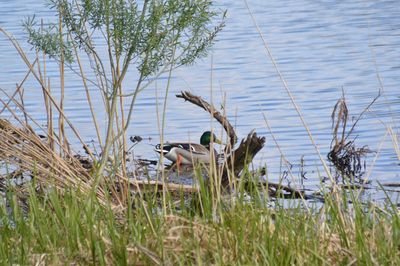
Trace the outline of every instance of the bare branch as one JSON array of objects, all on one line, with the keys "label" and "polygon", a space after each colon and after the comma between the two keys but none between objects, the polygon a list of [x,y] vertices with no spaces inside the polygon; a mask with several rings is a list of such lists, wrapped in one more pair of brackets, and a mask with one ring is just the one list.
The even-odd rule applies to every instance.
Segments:
[{"label": "bare branch", "polygon": [[188,101],[202,108],[211,114],[223,127],[227,133],[230,139],[230,144],[232,148],[235,145],[237,141],[237,137],[235,131],[233,127],[225,116],[222,115],[215,107],[204,100],[200,97],[193,94],[187,91],[185,91],[180,94],[176,95],[176,97],[181,98],[182,98],[186,101]]}]

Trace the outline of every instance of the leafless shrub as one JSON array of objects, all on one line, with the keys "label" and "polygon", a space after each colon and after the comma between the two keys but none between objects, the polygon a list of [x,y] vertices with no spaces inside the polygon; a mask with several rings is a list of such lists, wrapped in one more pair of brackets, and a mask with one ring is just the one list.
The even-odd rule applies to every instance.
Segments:
[{"label": "leafless shrub", "polygon": [[348,178],[352,181],[362,181],[361,177],[364,173],[366,166],[365,158],[367,154],[372,152],[367,146],[357,147],[355,143],[355,139],[349,140],[350,137],[356,125],[363,115],[378,98],[380,96],[380,92],[367,107],[366,107],[353,124],[348,131],[348,123],[349,113],[344,95],[337,102],[331,114],[332,122],[333,138],[331,144],[331,149],[327,156],[329,160],[333,165],[337,171],[337,180],[340,176],[343,178]]}]

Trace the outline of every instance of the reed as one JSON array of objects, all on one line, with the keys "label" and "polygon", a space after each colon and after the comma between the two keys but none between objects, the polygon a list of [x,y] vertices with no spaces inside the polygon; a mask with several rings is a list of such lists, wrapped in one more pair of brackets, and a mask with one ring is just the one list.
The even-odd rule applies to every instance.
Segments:
[{"label": "reed", "polygon": [[[60,85],[61,90],[60,109],[63,110],[64,66],[65,62],[71,64],[74,60],[78,62],[94,124],[100,144],[101,156],[94,159],[99,161],[96,173],[98,180],[102,179],[105,172],[112,168],[118,168],[121,175],[127,175],[124,171],[125,167],[127,145],[126,140],[126,133],[130,123],[135,102],[139,93],[160,75],[180,66],[190,64],[200,57],[204,56],[209,48],[213,43],[216,35],[224,25],[224,12],[213,11],[210,1],[183,2],[175,1],[145,1],[137,3],[136,1],[75,1],[55,0],[50,2],[49,6],[59,17],[58,23],[50,23],[46,29],[37,30],[35,18],[29,18],[25,23],[25,27],[29,34],[29,42],[34,47],[57,61],[60,67]],[[87,55],[92,63],[92,73],[96,80],[95,84],[104,101],[104,107],[107,115],[106,134],[104,140],[100,136],[99,129],[88,92],[86,81],[79,58],[78,50]],[[134,65],[137,70],[137,82],[133,90],[122,86],[127,73]],[[102,56],[93,39],[96,34],[103,37],[108,56]],[[64,116],[60,116],[59,126],[60,132],[59,137],[64,139],[63,128]],[[124,110],[124,101],[130,102],[128,111]],[[115,159],[110,167],[109,155]],[[221,22],[216,22],[217,17],[221,17]]]},{"label": "reed", "polygon": [[[251,201],[241,195],[246,191],[239,189],[235,201],[223,200],[218,207],[216,216],[211,193],[205,187],[201,187],[199,198],[188,202],[188,198],[181,195],[176,197],[169,196],[165,198],[169,214],[161,214],[159,198],[150,196],[146,197],[146,207],[140,203],[141,198],[132,198],[133,209],[125,217],[116,216],[110,205],[104,205],[95,198],[92,202],[85,201],[86,195],[73,189],[65,189],[62,194],[56,189],[49,189],[45,195],[35,191],[33,187],[27,187],[30,192],[28,199],[29,213],[20,210],[15,191],[9,191],[6,195],[8,207],[0,203],[1,226],[0,231],[0,263],[5,264],[34,264],[38,263],[53,264],[75,263],[80,264],[208,264],[243,264],[286,265],[293,264],[324,265],[362,264],[399,265],[400,225],[400,216],[396,205],[387,198],[387,204],[376,205],[371,202],[362,202],[352,193],[340,196],[342,208],[338,208],[331,193],[324,194],[325,205],[310,204],[310,212],[304,212],[302,202],[293,203],[284,208],[279,202],[268,203],[257,193],[251,194]],[[149,227],[149,212],[153,228]],[[350,197],[352,204],[347,204]],[[339,222],[342,217],[345,223]]]},{"label": "reed", "polygon": [[[54,1],[54,7],[59,16],[55,32],[34,29],[33,20],[26,25],[32,36],[31,42],[38,50],[36,57],[32,62],[21,48],[16,39],[0,27],[0,32],[6,36],[17,50],[27,67],[27,74],[11,95],[2,90],[6,99],[0,98],[4,110],[12,115],[12,122],[0,118],[0,158],[7,172],[0,177],[0,187],[4,192],[0,198],[0,264],[99,264],[103,265],[174,264],[316,265],[375,264],[400,265],[400,216],[398,205],[383,187],[378,188],[386,197],[379,203],[359,197],[365,187],[356,190],[345,190],[332,181],[333,189],[323,187],[319,195],[309,195],[288,186],[259,181],[264,171],[252,171],[250,164],[252,156],[243,140],[240,146],[245,148],[236,154],[243,159],[240,171],[235,163],[236,150],[232,151],[237,138],[233,128],[213,106],[196,96],[184,91],[179,97],[196,104],[210,113],[210,119],[216,118],[227,132],[231,143],[225,151],[225,164],[221,167],[214,163],[194,166],[191,173],[197,181],[197,186],[167,184],[167,172],[161,172],[161,180],[138,180],[130,177],[126,170],[126,133],[137,97],[154,79],[166,73],[170,76],[175,68],[192,62],[205,52],[224,22],[211,29],[209,24],[217,14],[210,9],[209,1],[199,1],[201,15],[209,17],[205,24],[197,23],[197,34],[187,41],[185,50],[177,46],[180,36],[194,25],[180,20],[191,16],[191,10],[177,11],[179,1],[169,1],[171,16],[178,14],[174,28],[157,44],[160,32],[154,32],[166,19],[157,1],[144,1],[140,9],[134,6],[127,6],[127,1],[106,1],[110,6],[85,6],[89,1]],[[64,75],[70,59],[75,59],[89,106],[100,149],[98,153],[88,147],[64,112],[63,96],[57,101],[46,73],[47,55],[59,63],[61,93],[65,85]],[[34,76],[43,94],[48,124],[45,129],[27,113],[24,108],[23,85],[28,76]],[[107,114],[106,136],[102,136],[89,91],[90,84],[97,87]],[[64,127],[69,127],[88,153],[88,168],[69,147]],[[101,29],[105,35],[108,57],[101,59],[88,33],[99,29],[92,26],[102,22]],[[131,92],[121,86],[134,57],[141,62],[138,66],[138,81]],[[296,102],[283,77],[275,65],[286,90],[304,125],[327,173],[331,177],[317,146]],[[165,99],[158,123],[162,144],[169,83],[166,88]],[[80,59],[82,46],[93,64],[90,69],[84,69]],[[168,49],[170,57],[156,58],[153,47]],[[336,144],[343,143],[347,137],[344,131],[340,138],[339,121],[335,127]],[[387,128],[398,156],[398,137],[392,128]],[[53,41],[57,49],[50,50],[40,46],[40,40]],[[251,132],[247,141],[258,140],[259,148],[264,144],[264,139]],[[120,20],[122,11],[135,17],[127,24]],[[69,20],[71,14],[82,19],[92,19],[92,24]],[[341,106],[341,123],[346,125],[345,104]],[[265,122],[278,148],[278,144],[265,114]],[[59,112],[59,121],[53,124],[54,112]],[[18,185],[18,178],[31,181]],[[127,111],[122,107],[127,100],[130,106]],[[133,45],[140,45],[143,50],[135,51]],[[266,52],[273,58],[265,41]],[[15,108],[23,114],[22,118],[18,116]],[[292,200],[283,201],[285,195]],[[285,164],[284,152],[280,151]]]}]

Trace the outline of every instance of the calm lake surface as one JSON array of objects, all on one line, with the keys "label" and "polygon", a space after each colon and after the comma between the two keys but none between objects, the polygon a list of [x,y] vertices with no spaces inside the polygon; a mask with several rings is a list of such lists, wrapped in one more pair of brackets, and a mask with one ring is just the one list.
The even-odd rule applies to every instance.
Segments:
[{"label": "calm lake surface", "polygon": [[[359,122],[355,131],[356,145],[360,147],[367,145],[371,150],[380,151],[373,167],[374,153],[367,157],[367,171],[372,170],[370,178],[375,181],[400,182],[400,166],[390,136],[384,137],[388,126],[398,132],[400,113],[400,7],[399,1],[308,1],[304,0],[288,1],[249,0],[249,4],[282,73],[299,105],[324,158],[329,151],[331,140],[331,111],[344,90],[351,118],[355,119],[378,94],[380,84],[377,73],[382,81],[383,94]],[[236,126],[238,137],[243,138],[253,129],[267,140],[265,147],[254,160],[254,167],[267,165],[271,180],[278,181],[281,170],[281,156],[268,131],[263,115],[267,117],[278,142],[286,157],[293,165],[292,171],[298,176],[300,159],[304,156],[306,176],[305,186],[318,186],[323,170],[315,151],[277,75],[243,1],[224,0],[215,2],[219,8],[229,10],[226,25],[210,55],[193,66],[181,68],[174,72],[168,96],[166,119],[165,140],[198,141],[202,132],[214,126],[218,135],[221,130],[216,122],[211,120],[208,114],[193,105],[175,97],[181,90],[188,90],[209,100],[211,96],[215,105],[220,106],[226,94],[226,110],[231,120]],[[166,77],[162,77],[139,95],[129,130],[130,135],[141,135],[145,140],[134,148],[135,156],[150,159],[158,159],[152,147],[160,141],[157,119],[156,103],[161,109],[165,94]],[[33,59],[34,55],[26,41],[27,37],[22,28],[24,18],[34,13],[46,21],[54,19],[54,14],[48,11],[43,1],[10,1],[0,0],[0,25],[15,36]],[[80,78],[69,71],[66,75],[66,113],[79,130],[85,141],[90,142],[96,136]],[[11,94],[27,72],[27,68],[9,42],[1,35],[0,40],[0,88]],[[42,124],[46,124],[41,89],[31,77],[24,85],[26,109]],[[102,132],[105,136],[105,115],[101,97],[95,97],[97,91],[93,86],[92,95],[99,121],[102,121]],[[49,64],[47,70],[56,96],[59,86],[57,64]],[[137,75],[133,67],[124,86],[128,89],[136,84]],[[72,138],[75,150],[82,152],[77,140]],[[1,117],[10,117],[10,113],[3,113]]]}]

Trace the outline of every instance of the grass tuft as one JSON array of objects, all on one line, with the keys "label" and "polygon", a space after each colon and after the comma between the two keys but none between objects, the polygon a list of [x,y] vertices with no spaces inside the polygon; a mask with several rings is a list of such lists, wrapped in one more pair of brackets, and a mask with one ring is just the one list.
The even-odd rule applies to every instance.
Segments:
[{"label": "grass tuft", "polygon": [[[144,204],[135,204],[129,215],[116,216],[112,208],[99,202],[96,197],[88,200],[79,191],[69,190],[61,194],[59,190],[49,188],[46,193],[37,192],[31,185],[28,200],[29,212],[21,208],[14,191],[8,191],[6,195],[7,201],[0,204],[0,264],[34,264],[42,262],[48,264],[138,264],[255,264],[274,265],[305,264],[309,265],[372,264],[399,265],[400,261],[400,214],[396,206],[390,202],[380,206],[363,203],[351,194],[352,205],[347,204],[348,198],[343,196],[339,206],[329,193],[325,195],[325,206],[310,206],[311,212],[305,211],[301,201],[284,208],[277,202],[271,207],[259,200],[253,200],[239,196],[233,204],[229,201],[224,201],[218,206],[225,211],[214,212],[211,201],[205,202],[201,198],[202,208],[196,208],[199,202],[193,201],[184,208],[169,208],[169,214],[163,213],[158,197],[148,197]],[[175,206],[176,197],[166,197],[168,206]],[[153,226],[153,229],[148,222],[148,212]],[[345,223],[338,218],[340,211]]]}]

